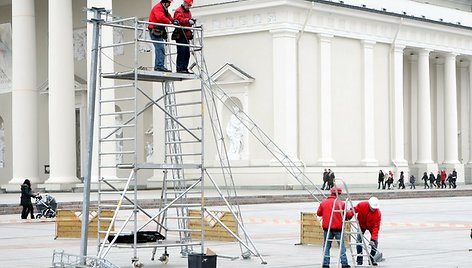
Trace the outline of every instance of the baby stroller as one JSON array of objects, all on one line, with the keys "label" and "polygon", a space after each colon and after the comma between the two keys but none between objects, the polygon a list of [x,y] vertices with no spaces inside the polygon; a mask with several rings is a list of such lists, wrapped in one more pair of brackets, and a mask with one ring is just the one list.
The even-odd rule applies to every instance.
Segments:
[{"label": "baby stroller", "polygon": [[46,194],[44,197],[40,195],[39,194],[36,198],[36,203],[35,201],[36,209],[40,212],[35,215],[36,219],[39,219],[43,217],[48,218],[54,218],[56,215],[57,203],[54,197],[50,195]]}]

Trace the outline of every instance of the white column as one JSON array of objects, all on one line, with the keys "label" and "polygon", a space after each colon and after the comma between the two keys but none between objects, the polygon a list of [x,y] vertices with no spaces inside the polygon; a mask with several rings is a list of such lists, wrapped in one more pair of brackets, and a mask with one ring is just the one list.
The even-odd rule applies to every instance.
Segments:
[{"label": "white column", "polygon": [[297,95],[297,44],[296,39],[298,30],[288,29],[271,30],[273,45],[273,81],[274,103],[273,109],[274,119],[274,138],[275,142],[285,153],[291,160],[298,161],[298,123],[297,112],[298,108]]},{"label": "white column", "polygon": [[331,106],[331,42],[333,35],[321,34],[319,36],[320,43],[319,64],[320,75],[319,73],[320,87],[320,96],[319,100],[320,114],[319,138],[320,144],[320,157],[318,160],[318,164],[322,166],[334,166],[335,162],[332,156],[332,132],[331,117],[332,115]]},{"label": "white column", "polygon": [[429,55],[430,51],[424,49],[419,51],[418,56],[418,100],[417,104],[418,114],[418,118],[417,131],[418,135],[417,139],[418,143],[418,158],[416,163],[421,164],[426,164],[433,163],[432,159],[431,136],[431,107],[430,103],[431,99],[430,92],[430,83],[429,60]]},{"label": "white column", "polygon": [[472,166],[472,57],[470,58],[469,59],[469,64],[468,73],[469,81],[468,79],[469,85],[469,114],[468,112],[469,120],[469,157],[468,164],[471,164]]},{"label": "white column", "polygon": [[457,134],[458,128],[457,97],[456,72],[456,54],[448,53],[445,58],[445,93],[444,97],[445,113],[445,133],[444,131],[445,138],[445,157],[444,164],[458,164],[458,138]]},{"label": "white column", "polygon": [[405,158],[404,147],[404,88],[403,90],[404,82],[403,74],[404,70],[404,60],[403,51],[406,46],[394,45],[392,49],[392,74],[392,111],[393,131],[392,135],[393,147],[393,158],[392,160],[396,166],[407,166],[408,164]]},{"label": "white column", "polygon": [[437,56],[434,63],[435,68],[436,96],[436,102],[435,115],[436,119],[435,130],[432,132],[436,134],[437,163],[441,163],[444,162],[444,145],[445,137],[444,139],[445,129],[445,124],[444,126],[445,118],[445,109],[447,109],[444,104],[445,96],[444,98],[445,90],[445,80],[444,73],[445,75],[444,66],[444,58]]},{"label": "white column", "polygon": [[18,184],[22,183],[25,178],[29,178],[32,183],[39,183],[38,150],[38,120],[37,101],[38,93],[37,89],[36,58],[35,1],[33,0],[16,0],[12,2],[12,43],[13,47],[12,54],[12,156],[12,169],[13,177],[9,182],[18,190]]},{"label": "white column", "polygon": [[363,106],[363,154],[362,165],[367,166],[377,166],[378,162],[375,158],[375,136],[374,129],[375,131],[374,116],[374,48],[375,42],[363,40],[362,42],[363,48]]},{"label": "white column", "polygon": [[76,149],[75,126],[75,103],[74,80],[73,40],[72,35],[72,0],[49,0],[49,77],[49,139],[50,161],[50,177],[45,184],[60,184],[59,189],[70,188],[72,184],[79,182],[76,176]]},{"label": "white column", "polygon": [[417,131],[418,125],[418,109],[417,105],[418,95],[418,55],[411,53],[408,58],[410,63],[410,103],[409,101],[410,107],[410,135],[411,133],[410,140],[410,162],[415,163],[418,158],[418,152],[417,139],[418,135]]}]

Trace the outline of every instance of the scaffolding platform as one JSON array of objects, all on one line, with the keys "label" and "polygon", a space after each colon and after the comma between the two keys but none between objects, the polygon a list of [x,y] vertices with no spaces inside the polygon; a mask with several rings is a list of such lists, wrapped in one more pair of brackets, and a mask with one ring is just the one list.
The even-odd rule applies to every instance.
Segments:
[{"label": "scaffolding platform", "polygon": [[199,77],[192,73],[165,72],[161,71],[137,70],[131,70],[119,72],[110,73],[102,74],[103,78],[115,79],[124,80],[135,80],[151,82],[164,82],[190,80],[195,80]]}]

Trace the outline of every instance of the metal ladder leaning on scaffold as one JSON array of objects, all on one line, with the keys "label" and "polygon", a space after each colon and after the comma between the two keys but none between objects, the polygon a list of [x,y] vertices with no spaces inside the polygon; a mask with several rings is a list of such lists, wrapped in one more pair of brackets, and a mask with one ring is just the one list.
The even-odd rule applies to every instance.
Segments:
[{"label": "metal ladder leaning on scaffold", "polygon": [[[221,103],[230,113],[236,117],[253,137],[257,139],[278,162],[302,187],[305,190],[311,195],[316,202],[319,202],[326,196],[315,183],[304,173],[302,165],[293,161],[256,123],[212,78],[208,71],[205,58],[200,54],[204,52],[200,50],[192,50],[191,52],[195,61],[191,66],[192,70],[196,72],[200,77],[206,100],[211,121],[219,121],[218,116],[219,110],[216,102]],[[222,141],[217,144],[224,147],[224,133],[219,129],[214,129],[215,140]],[[230,167],[229,163],[226,163],[227,159],[222,159],[223,167],[227,166]],[[225,151],[225,148],[220,148],[221,151]]]},{"label": "metal ladder leaning on scaffold", "polygon": [[[346,257],[349,250],[352,267],[372,267],[370,255],[368,249],[369,242],[365,237],[360,227],[357,215],[354,211],[354,207],[346,182],[341,178],[336,178],[333,187],[341,186],[344,193],[342,194],[345,198],[345,205],[343,209],[341,202],[335,202],[331,211],[331,214],[325,241],[323,245],[323,251],[322,262],[325,255],[325,249],[328,243],[338,242],[338,248],[337,253],[334,257],[334,262],[337,268],[341,268],[340,256],[341,258],[341,249],[340,242],[335,238],[329,239],[332,222],[336,213],[341,213],[342,224],[341,239],[343,244],[344,242],[346,249]],[[357,263],[357,256],[362,256],[366,265],[358,266]],[[362,247],[362,252],[357,255],[357,246]],[[336,190],[336,200],[340,200],[341,196]],[[349,212],[353,213],[352,218],[346,219]],[[357,241],[360,235],[361,241]],[[331,257],[331,262],[333,262],[333,257]]]}]

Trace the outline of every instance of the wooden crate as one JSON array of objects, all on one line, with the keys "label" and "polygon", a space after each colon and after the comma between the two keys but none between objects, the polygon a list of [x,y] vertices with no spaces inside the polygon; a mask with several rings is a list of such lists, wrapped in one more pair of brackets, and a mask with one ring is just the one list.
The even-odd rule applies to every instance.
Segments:
[{"label": "wooden crate", "polygon": [[[220,241],[237,241],[223,226],[214,220],[211,216],[207,215],[204,220],[205,240]],[[230,229],[233,233],[238,234],[238,225],[233,216],[230,212],[222,211],[210,211],[214,214]],[[190,229],[201,230],[201,219],[191,219],[189,222]],[[190,217],[201,217],[201,211],[199,210],[189,210]],[[192,239],[201,239],[200,233],[192,233]]]},{"label": "wooden crate", "polygon": [[[321,224],[316,215],[316,213],[301,212],[300,225],[300,244],[307,244],[324,245],[324,232],[321,226]],[[345,235],[345,243],[347,244],[348,237]],[[347,224],[345,228],[349,231],[349,224]],[[337,247],[337,243],[333,243],[333,246]]]},{"label": "wooden crate", "polygon": [[[81,238],[82,218],[81,211],[61,209],[57,210],[56,223],[56,237],[67,238]],[[91,211],[89,215],[88,236],[90,238],[97,238],[98,220],[96,211]],[[102,217],[111,218],[113,217],[114,211],[110,210],[101,210]],[[111,221],[112,220],[101,220],[101,230],[106,231]],[[104,238],[104,234],[100,237]]]}]

